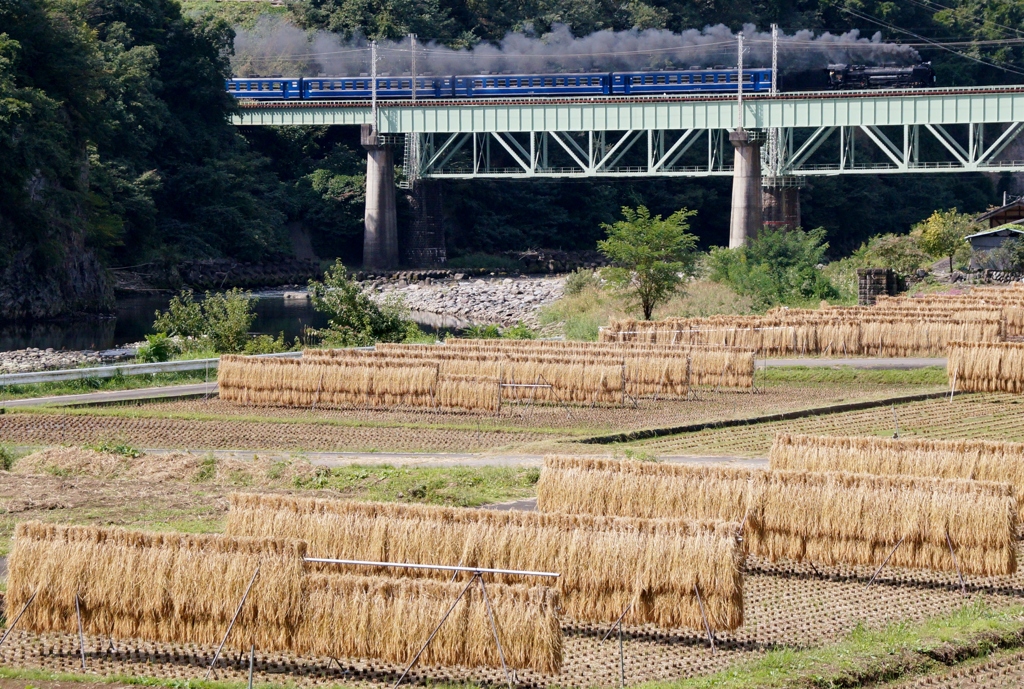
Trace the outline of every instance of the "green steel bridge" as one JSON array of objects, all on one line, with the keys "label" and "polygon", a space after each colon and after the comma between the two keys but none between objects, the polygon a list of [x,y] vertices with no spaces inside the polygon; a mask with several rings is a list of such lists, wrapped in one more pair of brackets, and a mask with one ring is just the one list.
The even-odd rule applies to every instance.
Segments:
[{"label": "green steel bridge", "polygon": [[730,131],[745,129],[750,143],[759,145],[764,177],[799,181],[811,175],[1024,171],[1024,147],[1013,145],[1024,126],[1024,86],[892,91],[798,93],[745,95],[740,106],[735,95],[566,98],[560,99],[379,101],[375,110],[369,102],[242,102],[233,124],[287,126],[310,125],[373,126],[379,143],[403,147],[406,178],[559,178],[681,176],[686,177],[733,176],[734,169]]}]

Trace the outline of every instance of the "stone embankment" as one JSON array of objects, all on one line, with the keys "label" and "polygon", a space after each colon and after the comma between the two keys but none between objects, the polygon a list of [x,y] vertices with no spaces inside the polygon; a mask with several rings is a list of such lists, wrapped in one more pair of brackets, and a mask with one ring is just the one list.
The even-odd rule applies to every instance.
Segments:
[{"label": "stone embankment", "polygon": [[478,324],[512,325],[521,322],[533,328],[538,326],[537,312],[563,295],[564,277],[520,277],[516,278],[466,279],[461,275],[455,275],[461,279],[443,280],[427,279],[421,282],[408,283],[403,280],[392,282],[377,280],[363,284],[364,288],[381,300],[392,294],[402,297],[407,307],[414,311],[431,313],[456,318]]}]

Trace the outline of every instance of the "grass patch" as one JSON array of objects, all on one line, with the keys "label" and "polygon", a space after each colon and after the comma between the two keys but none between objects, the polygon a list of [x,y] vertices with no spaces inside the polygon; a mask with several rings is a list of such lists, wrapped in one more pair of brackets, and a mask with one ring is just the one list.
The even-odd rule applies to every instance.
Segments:
[{"label": "grass patch", "polygon": [[[8,400],[65,395],[85,394],[94,392],[128,390],[153,387],[201,383],[206,382],[206,373],[202,371],[186,371],[180,372],[134,375],[115,375],[109,378],[91,377],[73,380],[34,384],[3,386],[0,391],[3,400]],[[210,381],[216,381],[216,370],[210,370]]]},{"label": "grass patch", "polygon": [[826,367],[786,366],[788,367],[770,367],[757,370],[758,385],[763,381],[769,383],[832,384],[920,385],[944,385],[948,383],[946,368],[941,366],[934,366],[912,369],[859,369],[846,366]]},{"label": "grass patch", "polygon": [[[52,672],[40,669],[24,668],[0,667],[0,678],[4,679],[49,682],[68,682],[94,684],[103,684],[154,687],[166,687],[170,689],[237,689],[248,686],[246,682],[232,682],[191,679],[183,681],[179,679],[124,675],[102,675]],[[285,689],[294,687],[294,683],[258,683],[253,686],[269,689]]]},{"label": "grass patch", "polygon": [[1021,620],[1024,607],[1018,606],[996,610],[980,601],[965,605],[949,615],[915,624],[897,623],[880,630],[859,627],[839,643],[819,648],[803,650],[786,649],[771,651],[761,659],[737,665],[720,673],[678,681],[643,684],[647,689],[767,689],[789,687],[852,687],[891,681],[903,677],[922,674],[945,666],[947,662],[988,655],[999,648],[1020,645],[1024,624]]},{"label": "grass patch", "polygon": [[324,468],[310,478],[295,478],[296,489],[330,489],[342,493],[344,497],[375,501],[401,502],[471,507],[535,496],[540,472],[538,468],[503,467],[397,467],[390,465],[352,465],[330,469]]},{"label": "grass patch", "polygon": [[[585,284],[578,292],[566,295],[541,309],[538,315],[541,326],[557,326],[568,340],[595,341],[598,336],[598,330],[612,319],[638,315],[629,312],[626,299],[621,295],[597,284]],[[696,317],[720,314],[747,314],[752,312],[752,301],[747,297],[738,296],[729,286],[707,281],[695,281],[687,284],[681,292],[655,310],[654,319],[661,319],[671,317]]]}]

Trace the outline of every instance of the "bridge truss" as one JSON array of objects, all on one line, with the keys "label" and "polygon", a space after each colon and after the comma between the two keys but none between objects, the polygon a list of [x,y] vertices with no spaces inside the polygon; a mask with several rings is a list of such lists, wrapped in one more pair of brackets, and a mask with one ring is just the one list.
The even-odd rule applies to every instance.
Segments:
[{"label": "bridge truss", "polygon": [[[625,177],[676,176],[689,177],[730,176],[733,171],[728,129],[646,130],[571,132],[564,131],[461,133],[408,133],[406,172],[421,177],[473,178],[484,177]],[[1001,125],[970,125],[964,134],[938,124],[905,125],[894,130],[871,125],[853,126],[821,126],[811,129],[777,128],[774,156],[767,145],[762,146],[762,167],[771,176],[850,174],[1024,171],[1024,150],[1013,147],[1011,159],[1004,156],[1024,128],[1024,122]],[[766,141],[772,130],[755,130],[754,137]],[[923,136],[931,140],[932,146],[922,145]]]},{"label": "bridge truss", "polygon": [[797,179],[813,175],[1024,171],[1024,87],[981,87],[965,89],[763,95],[745,97],[741,110],[729,96],[635,98],[537,99],[482,101],[429,101],[380,103],[376,109],[365,103],[323,103],[243,104],[234,120],[239,125],[373,124],[385,142],[404,145],[406,177],[465,178],[707,177],[731,175],[733,156],[727,133],[741,124],[761,141],[764,175]]}]

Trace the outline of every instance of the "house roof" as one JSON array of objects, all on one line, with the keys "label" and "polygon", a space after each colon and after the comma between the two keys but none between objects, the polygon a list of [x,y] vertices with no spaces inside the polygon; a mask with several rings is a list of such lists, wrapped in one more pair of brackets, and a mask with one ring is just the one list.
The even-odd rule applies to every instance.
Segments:
[{"label": "house roof", "polygon": [[1024,235],[1024,227],[1018,226],[1014,223],[1001,226],[966,236],[965,239],[969,240],[975,238],[986,236],[1001,236]]},{"label": "house roof", "polygon": [[1013,208],[1024,208],[1024,198],[1021,198],[1002,206],[990,210],[974,218],[975,222],[986,220],[990,218],[1005,212]]}]

